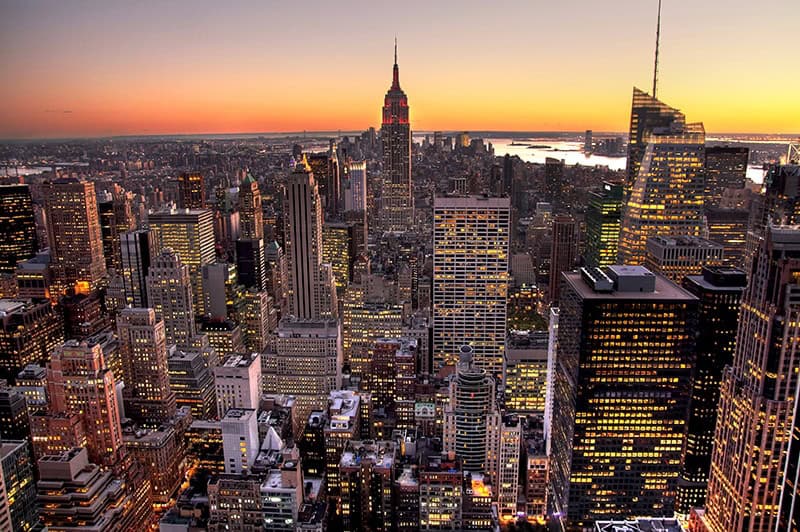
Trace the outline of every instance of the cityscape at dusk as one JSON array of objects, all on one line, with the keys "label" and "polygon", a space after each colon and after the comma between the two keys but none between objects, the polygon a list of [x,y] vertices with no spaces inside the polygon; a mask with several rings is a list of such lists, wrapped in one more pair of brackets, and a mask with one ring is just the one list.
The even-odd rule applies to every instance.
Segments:
[{"label": "cityscape at dusk", "polygon": [[415,532],[800,532],[800,117],[795,60],[800,4],[794,0],[676,2],[671,0],[455,2],[153,2],[0,0],[0,283],[0,532]]}]

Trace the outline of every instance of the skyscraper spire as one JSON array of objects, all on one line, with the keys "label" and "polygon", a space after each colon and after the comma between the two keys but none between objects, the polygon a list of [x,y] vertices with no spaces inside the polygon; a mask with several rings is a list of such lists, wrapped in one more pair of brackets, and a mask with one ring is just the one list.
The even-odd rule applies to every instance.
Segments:
[{"label": "skyscraper spire", "polygon": [[659,48],[660,38],[660,29],[661,7],[661,0],[659,0],[658,5],[657,29],[656,34],[656,38],[655,57],[654,64],[653,87],[652,94],[653,98],[657,98],[657,87],[658,65]]},{"label": "skyscraper spire", "polygon": [[395,37],[394,55],[393,76],[392,89],[400,89],[399,82],[399,70],[397,62],[397,38]]}]

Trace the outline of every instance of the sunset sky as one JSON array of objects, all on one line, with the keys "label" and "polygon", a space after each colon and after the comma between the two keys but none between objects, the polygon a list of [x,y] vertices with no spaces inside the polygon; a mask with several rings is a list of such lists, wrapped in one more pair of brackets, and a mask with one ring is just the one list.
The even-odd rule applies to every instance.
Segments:
[{"label": "sunset sky", "polygon": [[[627,130],[632,86],[651,90],[657,0],[396,1],[154,1],[0,0],[0,138],[91,136],[134,134],[347,130],[378,126],[383,96],[391,81],[392,49],[395,33],[399,40],[400,83],[410,98],[412,128],[419,130]],[[663,0],[659,98],[685,112],[689,121],[703,121],[708,132],[800,133],[800,72],[796,61],[800,0]]]}]

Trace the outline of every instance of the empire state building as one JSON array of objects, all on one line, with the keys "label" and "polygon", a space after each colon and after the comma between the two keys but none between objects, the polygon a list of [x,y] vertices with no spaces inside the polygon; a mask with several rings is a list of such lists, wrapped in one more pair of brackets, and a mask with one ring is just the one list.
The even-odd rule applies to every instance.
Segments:
[{"label": "empire state building", "polygon": [[392,84],[385,97],[382,116],[381,138],[383,151],[382,170],[382,192],[381,225],[383,230],[394,232],[406,230],[413,221],[413,198],[411,174],[411,135],[407,97],[399,83],[399,70],[397,62],[397,48],[395,42],[395,55]]}]

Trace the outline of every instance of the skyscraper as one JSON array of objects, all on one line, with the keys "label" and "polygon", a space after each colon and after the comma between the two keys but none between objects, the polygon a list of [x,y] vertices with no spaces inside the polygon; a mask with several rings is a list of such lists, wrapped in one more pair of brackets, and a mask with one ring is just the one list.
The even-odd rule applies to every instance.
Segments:
[{"label": "skyscraper", "polygon": [[457,364],[461,346],[470,345],[474,350],[474,363],[492,375],[499,375],[502,369],[506,330],[506,303],[508,284],[510,205],[508,198],[490,198],[474,196],[462,198],[438,197],[434,199],[433,331],[434,371]]},{"label": "skyscraper", "polygon": [[788,522],[779,525],[778,510],[783,495],[792,495],[782,493],[785,482],[790,492],[795,490],[796,477],[784,478],[787,472],[796,473],[796,458],[788,453],[796,420],[798,377],[800,370],[800,333],[797,326],[799,308],[796,295],[800,289],[797,279],[800,274],[800,230],[793,226],[769,226],[752,263],[748,285],[743,295],[732,365],[723,371],[706,502],[705,525],[713,532],[740,530],[789,530]]},{"label": "skyscraper", "polygon": [[130,308],[121,310],[117,318],[117,332],[119,339],[119,348],[125,385],[123,392],[126,415],[143,425],[157,427],[176,414],[176,398],[170,387],[164,321],[156,319],[155,311],[150,308],[144,309]]},{"label": "skyscraper", "polygon": [[685,450],[679,482],[676,512],[686,515],[694,508],[704,506],[717,412],[721,379],[724,367],[732,363],[741,298],[747,282],[746,274],[741,270],[717,267],[704,267],[701,275],[690,275],[683,279],[682,286],[700,299],[698,329],[703,332],[698,336],[696,345],[697,359],[692,378],[692,397]]},{"label": "skyscraper", "polygon": [[13,185],[0,185],[0,274],[14,274],[18,262],[32,258],[37,253],[37,241],[35,221],[31,196],[28,185],[17,184]]},{"label": "skyscraper", "polygon": [[705,161],[705,172],[706,184],[705,188],[706,204],[715,206],[719,204],[724,189],[729,188],[740,189],[745,187],[746,175],[749,157],[749,148],[745,147],[714,146],[706,148]]},{"label": "skyscraper", "polygon": [[341,332],[337,322],[332,320],[315,321],[311,320],[300,320],[289,317],[280,321],[275,340],[275,352],[266,352],[263,356],[263,392],[268,393],[283,393],[295,396],[296,400],[294,416],[304,423],[312,411],[326,409],[328,395],[341,386],[342,354]]},{"label": "skyscraper", "polygon": [[186,172],[180,174],[178,178],[178,208],[183,209],[206,209],[205,205],[206,195],[203,175],[198,172]]},{"label": "skyscraper", "polygon": [[462,346],[456,372],[456,377],[451,381],[449,389],[449,402],[444,414],[444,437],[443,442],[445,452],[454,452],[462,460],[464,469],[476,473],[482,473],[486,470],[487,446],[487,419],[495,412],[495,380],[487,374],[486,370],[474,364],[472,347]]},{"label": "skyscraper", "polygon": [[245,287],[260,290],[266,290],[267,282],[266,259],[264,237],[264,226],[261,195],[257,181],[248,173],[239,188],[239,210],[240,236],[236,243],[236,262],[240,281]]},{"label": "skyscraper", "polygon": [[699,275],[704,266],[723,266],[724,249],[722,244],[699,237],[691,236],[656,236],[648,238],[646,245],[646,256],[644,265],[654,273],[658,273],[678,284],[682,283],[685,276],[690,275]]},{"label": "skyscraper", "polygon": [[54,351],[47,367],[48,394],[50,403],[50,414],[56,416],[75,412],[81,417],[87,440],[87,448],[93,462],[108,467],[118,466],[124,452],[120,413],[116,392],[116,381],[112,372],[106,366],[101,345],[70,340]]},{"label": "skyscraper", "polygon": [[242,182],[239,187],[238,205],[240,218],[240,237],[243,239],[263,239],[264,235],[264,227],[262,207],[262,200],[259,188],[258,183],[248,171],[245,178]]},{"label": "skyscraper", "polygon": [[288,259],[289,297],[289,314],[302,319],[319,319],[336,315],[335,289],[333,285],[333,277],[330,266],[322,264],[322,233],[323,219],[321,202],[315,177],[305,160],[300,162],[289,176],[286,186],[284,206],[286,255]]},{"label": "skyscraper", "polygon": [[192,299],[192,289],[189,268],[181,262],[180,258],[171,248],[166,248],[157,256],[153,257],[153,261],[149,268],[146,280],[147,301],[150,308],[154,309],[157,320],[163,320],[165,328],[166,341],[168,346],[175,345],[186,348],[196,333],[195,317]]},{"label": "skyscraper", "polygon": [[551,452],[552,511],[571,527],[585,526],[598,519],[630,517],[640,515],[671,516],[674,508],[688,416],[698,301],[692,294],[639,266],[610,266],[603,269],[588,269],[564,274],[559,311],[552,395]]},{"label": "skyscraper", "polygon": [[648,139],[654,130],[661,128],[668,128],[675,124],[678,128],[685,123],[685,117],[680,111],[665,104],[654,97],[634,87],[633,92],[626,171],[626,197],[629,196],[639,173],[639,169],[642,163],[648,143]]},{"label": "skyscraper", "polygon": [[590,193],[586,219],[586,250],[584,259],[587,266],[592,267],[599,267],[615,264],[617,259],[624,191],[621,183],[604,182],[600,190]]},{"label": "skyscraper", "polygon": [[343,212],[348,213],[352,212],[357,213],[366,213],[367,209],[367,168],[366,161],[352,161],[347,163],[347,167],[348,171],[342,185],[342,192]]},{"label": "skyscraper", "polygon": [[645,256],[645,243],[649,237],[677,235],[702,236],[705,227],[703,214],[705,133],[702,124],[680,124],[676,122],[669,128],[654,130],[649,136],[647,145],[623,215],[619,247],[619,262],[626,264],[643,264]]},{"label": "skyscraper", "polygon": [[385,97],[382,115],[381,139],[382,147],[382,190],[381,226],[384,231],[403,231],[413,223],[414,205],[411,172],[411,150],[412,144],[407,97],[399,84],[399,70],[397,62],[397,48],[395,42],[395,58],[392,84]]},{"label": "skyscraper", "polygon": [[554,306],[558,305],[561,273],[574,270],[578,241],[578,224],[572,216],[566,215],[557,215],[553,221],[552,239],[550,259],[550,281],[548,288],[549,300]]},{"label": "skyscraper", "polygon": [[215,262],[215,241],[213,225],[213,213],[209,210],[179,210],[173,209],[150,214],[148,218],[150,227],[158,231],[162,247],[171,249],[177,253],[183,264],[188,265],[192,288],[192,292],[195,315],[200,316],[204,315],[204,302],[201,278],[202,266]]},{"label": "skyscraper", "polygon": [[73,178],[63,178],[43,185],[43,193],[45,201],[48,236],[51,255],[52,282],[51,295],[56,298],[73,289],[79,293],[86,293],[99,288],[106,274],[106,268],[94,184]]},{"label": "skyscraper", "polygon": [[121,274],[125,295],[125,303],[134,307],[149,307],[147,296],[146,281],[151,264],[155,261],[160,249],[158,234],[152,230],[146,229],[122,233],[120,237],[121,255]]},{"label": "skyscraper", "polygon": [[330,149],[326,153],[314,153],[308,154],[307,159],[309,165],[317,183],[324,214],[326,218],[334,217],[339,213],[340,187],[340,165],[336,153],[334,141],[332,139]]},{"label": "skyscraper", "polygon": [[[31,462],[31,457],[28,443],[24,441],[5,441],[0,443],[0,529],[14,532],[19,531],[40,530],[39,519],[36,503],[36,487],[34,483],[34,468]],[[4,513],[8,520],[4,524]]]}]

